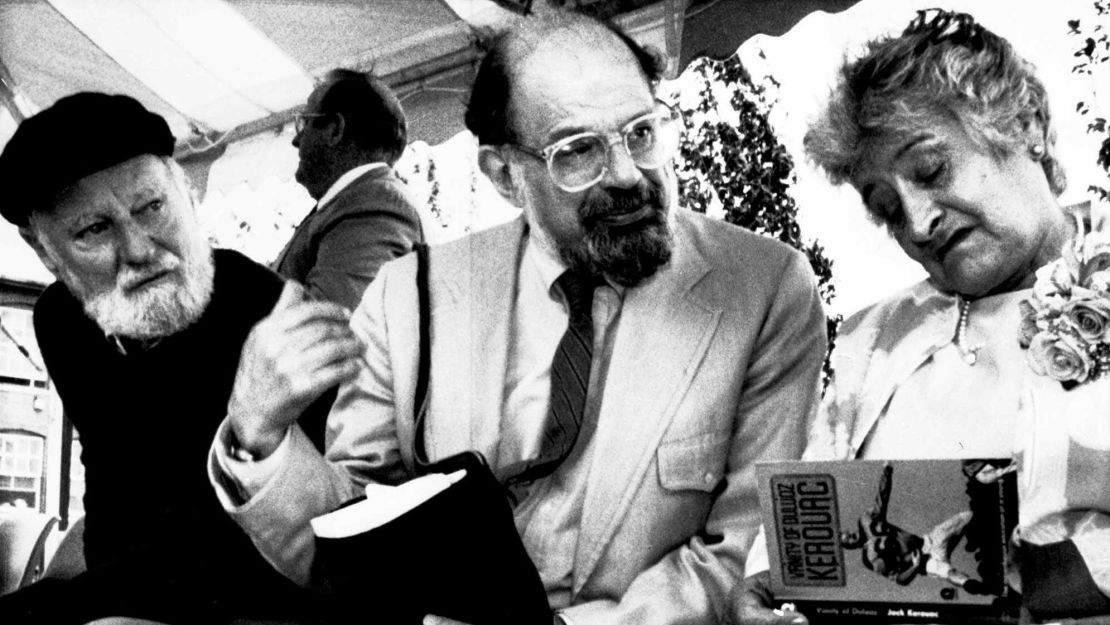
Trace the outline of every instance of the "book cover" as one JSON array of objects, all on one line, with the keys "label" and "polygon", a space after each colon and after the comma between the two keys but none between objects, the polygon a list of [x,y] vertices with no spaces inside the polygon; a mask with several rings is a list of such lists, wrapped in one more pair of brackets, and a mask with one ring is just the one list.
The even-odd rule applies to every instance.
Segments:
[{"label": "book cover", "polygon": [[789,462],[761,464],[757,470],[762,511],[767,532],[771,587],[777,607],[791,607],[809,616],[812,622],[1016,622],[1020,598],[1007,579],[1006,561],[1010,556],[1010,538],[1017,522],[1016,466],[1008,459],[932,460]]}]

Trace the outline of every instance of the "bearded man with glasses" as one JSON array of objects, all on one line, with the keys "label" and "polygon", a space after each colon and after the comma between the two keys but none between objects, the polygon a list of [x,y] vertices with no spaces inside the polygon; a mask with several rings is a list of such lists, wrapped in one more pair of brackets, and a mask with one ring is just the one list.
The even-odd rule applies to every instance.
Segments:
[{"label": "bearded man with glasses", "polygon": [[[214,483],[227,509],[280,571],[302,583],[310,583],[314,550],[309,519],[345,502],[370,482],[393,484],[412,477],[414,440],[421,439],[432,462],[464,450],[479,450],[513,496],[515,524],[544,584],[554,623],[717,623],[759,524],[754,464],[799,456],[815,403],[825,346],[825,323],[812,272],[803,256],[780,243],[679,208],[673,159],[680,125],[675,112],[655,99],[660,60],[611,26],[571,13],[528,18],[496,40],[479,67],[465,122],[479,140],[479,166],[500,193],[523,211],[521,219],[430,250],[431,372],[426,419],[418,436],[413,422],[419,336],[416,257],[408,256],[385,265],[348,324],[312,303],[289,301],[260,323],[247,343],[229,412],[210,457]],[[324,457],[311,448],[294,422],[299,408],[336,381],[343,383],[329,419],[330,445]],[[388,561],[366,561],[366,567],[391,567]],[[366,608],[373,615],[374,596],[368,589]]]}]

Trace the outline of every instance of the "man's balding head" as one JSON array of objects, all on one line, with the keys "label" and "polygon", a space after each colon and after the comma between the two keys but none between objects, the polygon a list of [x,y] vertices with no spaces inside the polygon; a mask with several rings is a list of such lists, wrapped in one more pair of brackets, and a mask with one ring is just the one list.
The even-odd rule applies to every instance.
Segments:
[{"label": "man's balding head", "polygon": [[533,53],[550,46],[563,44],[562,49],[592,50],[600,45],[621,47],[631,53],[647,84],[653,89],[662,77],[666,67],[666,59],[658,51],[642,46],[618,28],[608,23],[575,13],[561,11],[523,20],[515,28],[505,31],[492,39],[478,69],[472,89],[465,117],[466,127],[478,138],[480,145],[499,145],[515,139],[512,114],[512,86],[521,69],[531,66],[543,67],[543,63],[534,63]]}]

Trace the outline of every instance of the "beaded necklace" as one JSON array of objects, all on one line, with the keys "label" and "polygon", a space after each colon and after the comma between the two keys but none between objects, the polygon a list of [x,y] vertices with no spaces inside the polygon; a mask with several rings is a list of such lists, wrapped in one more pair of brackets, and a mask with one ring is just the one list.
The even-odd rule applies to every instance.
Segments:
[{"label": "beaded necklace", "polygon": [[983,344],[968,347],[966,335],[971,302],[958,296],[958,303],[960,310],[956,332],[953,338],[953,342],[957,348],[962,359],[968,366],[974,366],[977,362],[979,353]]}]

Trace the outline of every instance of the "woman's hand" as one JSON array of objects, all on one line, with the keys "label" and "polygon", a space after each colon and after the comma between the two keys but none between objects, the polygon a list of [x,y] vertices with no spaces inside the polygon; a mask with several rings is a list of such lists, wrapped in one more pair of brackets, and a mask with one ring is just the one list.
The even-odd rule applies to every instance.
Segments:
[{"label": "woman's hand", "polygon": [[730,595],[728,619],[732,625],[808,625],[808,618],[797,612],[772,609],[772,597],[769,587],[769,572],[764,571],[743,579],[742,583],[736,586]]}]

